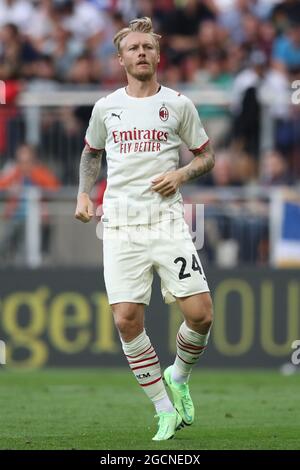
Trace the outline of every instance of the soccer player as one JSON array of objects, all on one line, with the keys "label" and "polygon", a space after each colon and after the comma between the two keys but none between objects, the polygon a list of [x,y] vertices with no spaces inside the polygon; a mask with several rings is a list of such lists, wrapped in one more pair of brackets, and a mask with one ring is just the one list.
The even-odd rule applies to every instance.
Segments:
[{"label": "soccer player", "polygon": [[[208,138],[193,104],[187,97],[158,83],[156,72],[159,61],[159,36],[153,32],[151,18],[144,17],[132,21],[114,37],[120,64],[125,69],[128,84],[96,102],[86,134],[86,144],[81,156],[79,189],[75,217],[83,222],[89,222],[93,216],[93,207],[89,195],[98,175],[103,149],[106,150],[108,167],[107,182],[103,205],[103,244],[104,276],[107,293],[124,352],[130,367],[142,388],[153,403],[159,419],[155,441],[171,439],[180,427],[193,424],[194,418],[194,406],[190,396],[188,383],[191,371],[206,347],[212,322],[212,303],[206,279],[196,250],[183,217],[183,203],[179,188],[183,183],[209,172],[214,167],[214,155]],[[184,318],[177,335],[177,353],[174,363],[165,370],[163,379],[159,360],[144,327],[144,306],[150,303],[153,268],[157,270],[161,279],[163,296],[166,302],[177,301]],[[194,155],[189,164],[180,168],[178,150],[183,140]],[[168,396],[164,382],[172,392],[173,404]]]}]

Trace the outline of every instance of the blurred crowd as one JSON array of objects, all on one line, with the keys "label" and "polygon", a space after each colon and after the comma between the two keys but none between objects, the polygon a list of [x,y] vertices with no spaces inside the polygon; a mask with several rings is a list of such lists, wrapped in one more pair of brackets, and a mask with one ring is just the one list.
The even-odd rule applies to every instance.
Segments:
[{"label": "blurred crowd", "polygon": [[[226,103],[195,103],[216,151],[216,166],[211,174],[197,182],[202,188],[243,186],[256,183],[266,187],[297,184],[300,179],[300,105],[292,98],[293,88],[300,76],[300,0],[0,0],[0,79],[6,83],[6,106],[0,105],[0,170],[9,170],[20,146],[25,143],[35,147],[42,161],[54,170],[63,185],[77,185],[79,159],[91,110],[91,106],[61,106],[42,109],[37,116],[36,110],[16,106],[17,97],[24,91],[46,93],[61,89],[88,90],[114,89],[125,84],[125,76],[119,65],[112,41],[114,34],[135,17],[148,16],[152,18],[155,31],[160,34],[161,58],[158,73],[159,81],[167,86],[184,91],[221,92],[228,98]],[[28,122],[39,120],[38,132],[28,133]],[[189,161],[191,157],[183,148],[181,157],[183,163]]]},{"label": "blurred crowd", "polygon": [[[0,0],[0,79],[6,82],[6,103],[11,105],[21,90],[45,92],[65,87],[85,89],[98,87],[103,89],[114,88],[124,83],[125,77],[118,63],[112,40],[115,33],[135,17],[148,15],[152,18],[155,30],[161,35],[161,59],[159,67],[159,80],[166,85],[174,88],[198,90],[222,90],[230,99],[227,105],[196,104],[216,149],[230,148],[232,168],[236,174],[235,154],[241,155],[247,167],[247,180],[266,179],[263,170],[270,166],[264,164],[261,158],[265,151],[275,150],[284,168],[284,179],[287,173],[293,174],[296,180],[300,177],[300,167],[297,156],[300,148],[300,124],[299,107],[291,103],[291,83],[298,78],[300,70],[300,2],[296,0],[48,0]],[[49,153],[46,158],[54,158],[58,166],[62,160],[66,163],[59,170],[64,184],[73,184],[76,178],[76,169],[65,157],[65,147],[71,153],[78,152],[90,113],[90,107],[57,109],[42,119],[38,142],[31,139],[31,144],[38,144]],[[24,119],[14,107],[1,112],[4,125],[0,134],[0,155],[5,157],[8,149],[15,150],[16,143],[25,138]],[[242,168],[240,174],[229,180],[228,184],[244,184]],[[273,176],[267,176],[270,182]]]}]

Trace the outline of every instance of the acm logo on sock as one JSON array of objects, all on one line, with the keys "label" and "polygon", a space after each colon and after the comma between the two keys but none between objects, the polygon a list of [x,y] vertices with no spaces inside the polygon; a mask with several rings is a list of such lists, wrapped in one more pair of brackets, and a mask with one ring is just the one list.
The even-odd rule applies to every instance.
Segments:
[{"label": "acm logo on sock", "polygon": [[140,380],[141,379],[151,377],[151,375],[149,371],[148,373],[135,375],[137,376],[135,377]]},{"label": "acm logo on sock", "polygon": [[4,341],[0,340],[0,365],[5,365],[6,363],[6,346]]}]

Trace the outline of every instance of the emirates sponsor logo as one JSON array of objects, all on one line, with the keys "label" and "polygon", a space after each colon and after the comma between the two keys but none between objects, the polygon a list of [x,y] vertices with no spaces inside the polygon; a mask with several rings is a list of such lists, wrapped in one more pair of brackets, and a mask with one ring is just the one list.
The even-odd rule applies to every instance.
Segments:
[{"label": "emirates sponsor logo", "polygon": [[159,116],[162,121],[167,121],[169,117],[169,112],[165,105],[163,105],[159,110]]},{"label": "emirates sponsor logo", "polygon": [[168,133],[160,130],[152,129],[150,130],[138,129],[135,127],[131,130],[121,131],[115,130],[111,132],[113,137],[114,143],[118,143],[130,141],[141,141],[143,140],[165,142],[168,140]]},{"label": "emirates sponsor logo", "polygon": [[135,126],[133,129],[121,131],[117,130],[112,131],[112,136],[115,144],[119,144],[119,153],[122,154],[136,153],[151,152],[161,152],[161,143],[168,141],[168,137],[169,133],[167,132],[155,129],[137,129]]}]

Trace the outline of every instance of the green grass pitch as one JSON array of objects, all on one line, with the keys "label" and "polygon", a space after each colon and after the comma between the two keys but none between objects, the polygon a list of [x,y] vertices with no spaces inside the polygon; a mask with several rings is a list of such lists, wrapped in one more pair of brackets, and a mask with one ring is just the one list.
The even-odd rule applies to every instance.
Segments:
[{"label": "green grass pitch", "polygon": [[191,393],[196,407],[196,420],[194,424],[177,432],[174,439],[158,443],[151,440],[156,431],[156,422],[152,405],[129,371],[125,369],[52,369],[29,372],[20,372],[1,369],[0,374],[1,432],[0,449],[66,449],[131,450],[135,449],[192,450],[215,449],[300,449],[300,410],[299,405],[300,373],[285,377],[274,371],[204,371],[199,368],[193,372],[191,382]]}]

